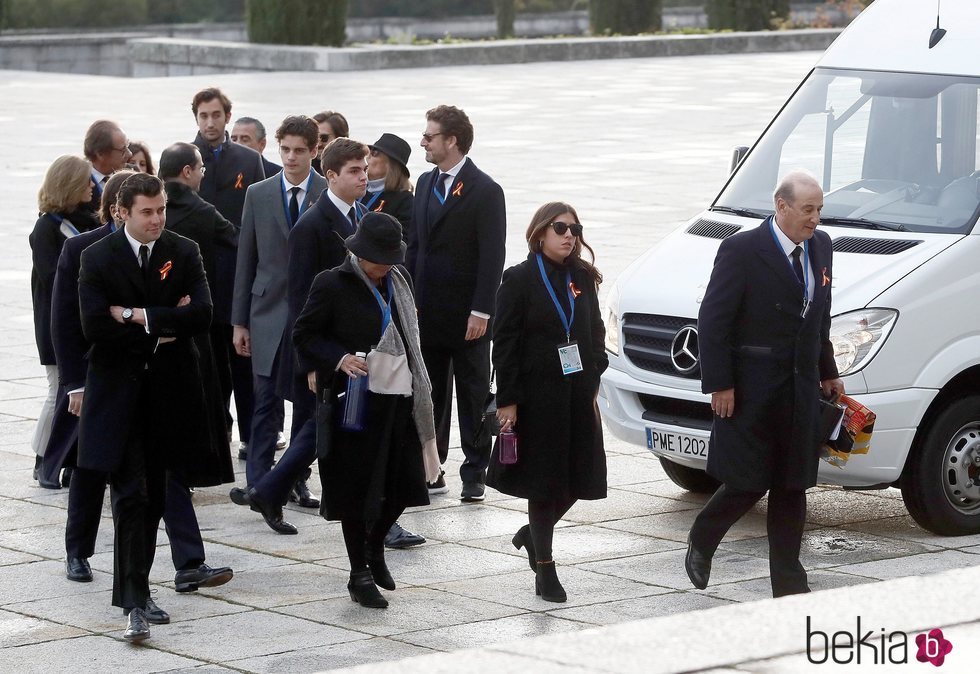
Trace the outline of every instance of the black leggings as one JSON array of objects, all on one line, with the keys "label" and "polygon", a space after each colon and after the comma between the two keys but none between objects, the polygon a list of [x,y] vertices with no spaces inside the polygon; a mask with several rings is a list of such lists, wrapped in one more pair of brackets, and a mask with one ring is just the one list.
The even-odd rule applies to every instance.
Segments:
[{"label": "black leggings", "polygon": [[362,519],[342,519],[341,523],[344,540],[351,566],[351,571],[355,572],[367,568],[368,550],[373,558],[383,557],[385,536],[404,510],[402,507],[392,508],[384,506],[378,520],[369,523]]},{"label": "black leggings", "polygon": [[534,545],[535,553],[538,561],[551,561],[554,529],[555,525],[574,504],[577,499],[567,499],[563,500],[528,500],[528,515],[531,537]]}]

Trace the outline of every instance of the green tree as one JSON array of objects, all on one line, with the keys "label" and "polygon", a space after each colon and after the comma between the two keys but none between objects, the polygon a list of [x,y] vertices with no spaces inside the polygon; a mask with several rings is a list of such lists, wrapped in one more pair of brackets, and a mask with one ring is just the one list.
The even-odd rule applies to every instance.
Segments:
[{"label": "green tree", "polygon": [[346,21],[348,9],[348,0],[247,0],[246,19],[249,37],[252,42],[280,44],[342,46],[346,38]]},{"label": "green tree", "polygon": [[634,35],[640,33],[659,31],[662,26],[662,0],[590,0],[589,5],[590,26],[593,33],[597,35],[609,34]]},{"label": "green tree", "polygon": [[705,6],[709,27],[715,29],[731,29],[745,31],[765,30],[770,29],[772,20],[777,18],[788,19],[789,15],[789,0],[708,0]]},{"label": "green tree", "polygon": [[497,27],[497,36],[502,39],[515,36],[514,26],[516,13],[516,0],[494,0],[494,5]]}]

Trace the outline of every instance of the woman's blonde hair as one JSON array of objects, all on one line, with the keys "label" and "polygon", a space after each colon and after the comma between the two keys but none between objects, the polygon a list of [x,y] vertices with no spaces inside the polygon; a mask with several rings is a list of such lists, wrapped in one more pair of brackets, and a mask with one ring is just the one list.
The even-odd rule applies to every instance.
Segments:
[{"label": "woman's blonde hair", "polygon": [[[546,229],[560,216],[568,213],[573,216],[575,223],[581,224],[577,213],[571,205],[563,202],[550,202],[541,206],[534,214],[526,231],[526,238],[530,252],[535,253],[541,252],[542,244]],[[577,260],[593,279],[599,285],[603,279],[601,272],[594,265],[595,255],[594,251],[584,239],[584,235],[574,238],[573,249],[568,258],[572,260]],[[591,260],[587,261],[581,258],[582,248],[588,249]]]},{"label": "woman's blonde hair", "polygon": [[92,179],[91,166],[86,160],[74,155],[63,155],[55,160],[48,169],[38,195],[38,208],[41,213],[65,213],[73,211],[85,200],[86,191]]}]

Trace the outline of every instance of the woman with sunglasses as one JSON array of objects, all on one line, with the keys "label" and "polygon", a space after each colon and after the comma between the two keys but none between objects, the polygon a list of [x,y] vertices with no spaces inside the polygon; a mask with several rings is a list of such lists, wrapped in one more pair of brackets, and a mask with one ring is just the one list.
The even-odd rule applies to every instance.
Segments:
[{"label": "woman with sunglasses", "polygon": [[369,211],[382,212],[393,216],[401,223],[404,236],[407,242],[412,218],[414,197],[407,163],[411,153],[411,147],[405,140],[391,133],[384,133],[370,148],[367,171],[368,177],[367,191],[361,200]]},{"label": "woman with sunglasses", "polygon": [[583,247],[594,262],[594,251],[584,240],[582,227],[573,207],[557,201],[539,207],[525,233],[530,253],[527,260],[505,271],[498,291],[493,339],[493,356],[497,385],[497,415],[502,431],[515,430],[518,440],[517,463],[501,463],[500,439],[492,451],[486,484],[506,494],[528,499],[528,523],[513,536],[514,547],[526,549],[530,568],[535,571],[535,592],[548,602],[565,602],[567,596],[558,578],[552,554],[553,527],[578,499],[600,499],[606,496],[606,467],[601,425],[596,399],[600,376],[608,364],[597,292],[602,275],[592,262],[581,259]]}]

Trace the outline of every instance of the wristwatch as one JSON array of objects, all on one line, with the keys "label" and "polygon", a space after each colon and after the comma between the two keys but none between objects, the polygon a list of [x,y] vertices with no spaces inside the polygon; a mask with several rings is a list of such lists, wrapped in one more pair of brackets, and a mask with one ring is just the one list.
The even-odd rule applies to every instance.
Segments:
[{"label": "wristwatch", "polygon": [[132,308],[125,308],[122,312],[122,317],[124,321],[130,321],[133,317],[134,313]]}]

